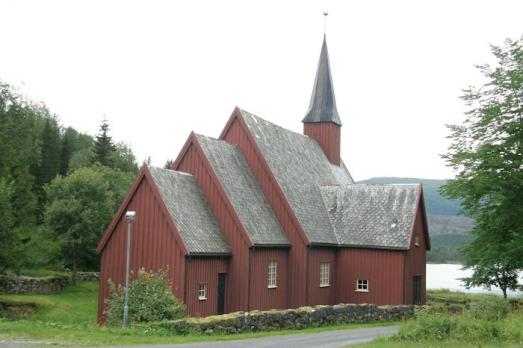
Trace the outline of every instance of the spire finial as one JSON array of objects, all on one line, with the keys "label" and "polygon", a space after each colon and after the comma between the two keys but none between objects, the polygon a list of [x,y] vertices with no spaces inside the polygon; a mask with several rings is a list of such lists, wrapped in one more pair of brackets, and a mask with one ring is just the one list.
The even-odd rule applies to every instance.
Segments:
[{"label": "spire finial", "polygon": [[324,18],[324,35],[326,35],[326,30],[327,20],[328,12],[326,11],[323,12]]}]

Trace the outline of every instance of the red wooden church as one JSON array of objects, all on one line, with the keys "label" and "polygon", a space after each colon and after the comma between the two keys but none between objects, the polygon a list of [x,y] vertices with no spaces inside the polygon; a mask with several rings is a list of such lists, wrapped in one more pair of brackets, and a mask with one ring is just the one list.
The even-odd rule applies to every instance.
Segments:
[{"label": "red wooden church", "polygon": [[288,308],[309,305],[345,303],[406,304],[425,302],[426,251],[430,248],[422,185],[356,185],[340,157],[340,135],[341,121],[337,111],[326,43],[324,39],[310,105],[304,120],[304,134],[294,133],[238,108],[234,110],[218,139],[191,133],[170,170],[144,166],[96,249],[101,255],[101,282],[99,300],[99,319],[103,320],[104,302],[109,294],[108,281],[123,283],[125,276],[126,228],[125,211],[136,210],[131,247],[131,269],[168,270],[173,293],[186,304],[188,314],[198,316],[258,309]]}]

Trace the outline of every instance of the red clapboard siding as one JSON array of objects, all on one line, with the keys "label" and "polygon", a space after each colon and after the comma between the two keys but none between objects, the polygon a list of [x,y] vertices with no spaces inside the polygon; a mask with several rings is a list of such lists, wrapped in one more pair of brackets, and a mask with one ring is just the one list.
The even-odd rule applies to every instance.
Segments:
[{"label": "red clapboard siding", "polygon": [[[205,316],[217,314],[218,273],[228,273],[228,262],[227,258],[201,257],[196,258],[189,258],[186,260],[187,270],[187,287],[186,304],[188,314],[192,316]],[[198,286],[200,283],[207,284],[207,300],[199,300],[198,295]],[[234,292],[234,289],[228,289],[226,286],[226,292]]]},{"label": "red clapboard siding", "polygon": [[[336,277],[337,271],[336,263],[337,255],[336,256],[337,251],[335,248],[319,247],[312,247],[309,249],[308,264],[308,293],[307,304],[310,305],[324,304],[326,305],[335,304],[336,300],[336,285],[337,281]],[[320,263],[328,263],[330,267],[329,268],[330,279],[329,280],[329,286],[325,287],[320,287]]]},{"label": "red clapboard siding", "polygon": [[[251,249],[251,260],[250,303],[250,308],[253,309],[263,310],[287,308],[287,281],[288,277],[287,260],[288,249]],[[277,261],[277,288],[268,288],[268,265],[270,261]]]},{"label": "red clapboard siding", "polygon": [[[418,209],[415,219],[413,233],[410,246],[410,250],[406,252],[405,283],[405,303],[409,304],[413,302],[413,276],[421,276],[421,304],[426,303],[426,252],[427,242],[425,239],[424,227],[422,213],[421,214],[422,209]],[[419,246],[415,245],[416,234],[419,239]]]},{"label": "red clapboard siding", "polygon": [[[172,290],[176,297],[183,301],[184,283],[185,251],[173,234],[178,234],[167,221],[171,218],[165,215],[163,204],[159,199],[151,185],[147,176],[139,176],[139,182],[136,190],[124,210],[136,210],[136,219],[132,224],[130,268],[133,273],[131,279],[135,278],[137,273],[140,268],[150,271],[166,270],[172,285]],[[114,225],[114,232],[109,230],[110,236],[102,251],[99,298],[98,317],[99,322],[103,322],[105,318],[103,314],[105,301],[109,296],[109,280],[116,284],[124,284],[125,278],[125,270],[127,223],[123,217]]]},{"label": "red clapboard siding", "polygon": [[329,122],[322,122],[318,123],[304,123],[304,134],[314,139],[319,143],[330,162],[334,164],[339,166],[341,161],[340,156],[340,136],[341,128],[339,125]]},{"label": "red clapboard siding", "polygon": [[306,267],[307,249],[308,241],[298,221],[288,203],[280,187],[267,164],[248,129],[238,109],[236,108],[219,138],[231,143],[239,145],[241,151],[272,208],[274,213],[287,236],[292,247],[289,251],[288,258],[288,269],[292,270],[288,275],[287,293],[288,307],[299,307],[306,304]]},{"label": "red clapboard siding", "polygon": [[207,201],[223,233],[225,238],[231,249],[233,255],[230,260],[229,271],[226,288],[235,290],[226,293],[225,310],[227,312],[247,310],[248,306],[249,249],[250,245],[247,235],[237,217],[222,187],[197,142],[195,137],[191,135],[175,163],[173,169],[193,174]]},{"label": "red clapboard siding", "polygon": [[[344,248],[339,250],[337,267],[338,281],[337,285],[338,295],[338,302],[343,303],[369,303],[381,305],[390,304],[403,304],[403,293],[404,251],[395,251],[371,249]],[[356,292],[356,285],[357,279],[367,279],[369,282],[369,292]]]}]

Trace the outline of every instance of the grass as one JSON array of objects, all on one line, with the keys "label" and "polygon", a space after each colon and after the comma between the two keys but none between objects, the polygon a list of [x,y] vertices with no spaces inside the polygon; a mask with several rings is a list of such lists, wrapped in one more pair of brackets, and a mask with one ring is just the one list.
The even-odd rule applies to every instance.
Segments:
[{"label": "grass", "polygon": [[420,315],[416,321],[411,321],[401,327],[399,334],[388,338],[381,338],[369,343],[356,346],[363,348],[409,348],[419,347],[466,348],[479,347],[483,348],[498,347],[523,347],[523,300],[510,300],[514,309],[506,315],[502,315],[496,319],[491,319],[491,312],[503,307],[495,307],[500,304],[501,298],[495,295],[481,294],[468,294],[444,290],[428,291],[427,297],[429,302],[437,306],[448,305],[459,305],[466,309],[464,314],[431,313]]},{"label": "grass", "polygon": [[168,332],[143,328],[112,328],[102,327],[96,324],[98,293],[98,284],[94,282],[80,282],[76,285],[65,288],[63,292],[56,294],[24,295],[0,295],[0,301],[24,303],[34,303],[38,306],[36,312],[23,319],[17,320],[0,319],[0,339],[21,338],[49,341],[65,346],[127,344],[142,344],[181,343],[252,338],[276,335],[282,335],[300,333],[311,333],[330,330],[390,325],[390,322],[385,322],[366,324],[349,324],[312,328],[300,330],[285,330],[227,335],[223,334],[203,335],[190,334],[184,335],[178,335]]}]

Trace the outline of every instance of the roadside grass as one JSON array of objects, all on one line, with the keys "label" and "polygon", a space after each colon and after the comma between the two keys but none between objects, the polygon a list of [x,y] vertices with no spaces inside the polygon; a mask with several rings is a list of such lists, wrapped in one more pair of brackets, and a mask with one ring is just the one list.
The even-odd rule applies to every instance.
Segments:
[{"label": "roadside grass", "polygon": [[131,328],[110,328],[97,325],[96,322],[98,295],[98,282],[78,282],[77,285],[66,287],[61,293],[55,294],[23,295],[0,295],[0,301],[24,303],[33,303],[37,304],[37,310],[23,319],[16,320],[0,319],[0,339],[19,338],[42,340],[65,346],[91,345],[105,345],[186,343],[204,341],[231,340],[301,333],[312,333],[333,330],[383,326],[399,323],[383,322],[363,324],[348,324],[318,327],[299,330],[279,330],[263,332],[235,334],[231,335],[217,333],[210,335],[192,334],[178,335],[169,331],[157,329],[151,329],[146,326]]},{"label": "roadside grass", "polygon": [[[480,347],[484,348],[497,347],[523,347],[523,299],[511,299],[509,307],[499,296],[484,294],[469,294],[453,292],[446,290],[428,291],[427,297],[429,302],[435,304],[435,307],[417,314],[417,320],[410,321],[401,327],[399,333],[390,337],[377,339],[373,342],[356,346],[363,348],[390,348],[431,347],[458,348]],[[433,310],[437,308],[441,309],[443,305],[461,305],[465,310],[463,314],[451,314]],[[508,308],[512,308],[509,312]]]}]

